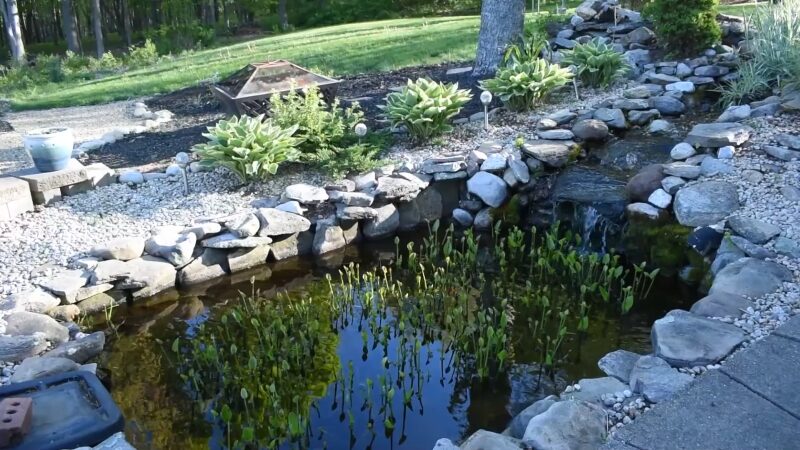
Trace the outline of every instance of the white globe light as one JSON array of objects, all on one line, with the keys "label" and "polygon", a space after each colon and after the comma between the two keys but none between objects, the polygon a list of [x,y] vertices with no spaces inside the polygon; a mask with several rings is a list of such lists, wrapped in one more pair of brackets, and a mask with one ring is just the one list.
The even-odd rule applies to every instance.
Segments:
[{"label": "white globe light", "polygon": [[366,135],[367,133],[367,127],[366,125],[362,123],[358,123],[355,127],[355,132],[357,136],[362,137]]},{"label": "white globe light", "polygon": [[188,154],[184,152],[180,152],[175,156],[175,160],[179,165],[183,166],[188,165],[190,162],[190,158]]},{"label": "white globe light", "polygon": [[486,105],[490,104],[493,98],[491,92],[487,91],[483,91],[480,96],[480,101],[481,99],[482,104]]}]

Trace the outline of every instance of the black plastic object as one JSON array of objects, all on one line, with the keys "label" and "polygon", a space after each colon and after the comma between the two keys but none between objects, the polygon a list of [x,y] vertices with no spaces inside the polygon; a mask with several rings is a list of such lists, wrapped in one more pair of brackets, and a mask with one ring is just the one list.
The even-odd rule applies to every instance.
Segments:
[{"label": "black plastic object", "polygon": [[74,371],[25,382],[13,384],[0,388],[0,399],[10,397],[28,397],[32,399],[32,421],[30,430],[21,441],[13,443],[2,450],[51,450],[70,449],[85,446],[95,446],[113,434],[124,429],[124,418],[106,389],[94,374],[84,371]]}]

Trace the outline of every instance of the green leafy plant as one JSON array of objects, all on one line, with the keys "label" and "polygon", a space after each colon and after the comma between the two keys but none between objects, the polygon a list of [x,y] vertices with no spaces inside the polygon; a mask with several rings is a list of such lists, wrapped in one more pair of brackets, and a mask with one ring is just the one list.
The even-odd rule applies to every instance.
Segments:
[{"label": "green leafy plant", "polygon": [[528,62],[536,59],[540,57],[543,50],[547,49],[547,45],[546,35],[535,30],[533,31],[527,31],[518,41],[511,44],[506,48],[503,57],[503,62],[505,66]]},{"label": "green leafy plant", "polygon": [[721,37],[721,31],[716,19],[719,0],[655,0],[646,6],[644,13],[655,23],[655,29],[658,39],[671,53],[692,56],[718,42]]},{"label": "green leafy plant", "polygon": [[572,76],[570,71],[555,64],[550,63],[542,59],[537,59],[530,62],[517,64],[500,69],[495,78],[482,81],[480,84],[482,88],[488,90],[499,97],[510,110],[521,111],[529,110],[545,99],[556,89],[561,87],[568,83]]},{"label": "green leafy plant", "polygon": [[577,75],[586,85],[594,87],[607,87],[625,76],[629,72],[629,67],[622,53],[617,52],[612,46],[595,39],[587,43],[576,45],[574,49],[564,52],[563,64],[577,66]]},{"label": "green leafy plant", "polygon": [[156,46],[151,39],[146,39],[144,43],[140,46],[130,46],[126,60],[126,62],[131,67],[142,67],[158,62],[159,56]]},{"label": "green leafy plant", "polygon": [[267,178],[276,174],[280,164],[285,161],[296,160],[299,154],[296,148],[299,141],[293,136],[298,126],[283,128],[268,120],[264,122],[264,115],[256,117],[242,116],[220,121],[213,127],[208,128],[209,132],[202,135],[210,141],[193,146],[193,151],[200,156],[202,165],[225,167],[233,172],[244,182]]},{"label": "green leafy plant", "polygon": [[389,94],[386,98],[386,104],[380,106],[394,127],[404,125],[415,139],[426,140],[452,130],[449,120],[458,114],[464,105],[469,102],[472,97],[468,90],[458,90],[458,84],[445,84],[421,78],[413,82],[409,79],[402,91]]},{"label": "green leafy plant", "polygon": [[385,165],[387,161],[379,157],[382,148],[369,143],[360,143],[342,148],[328,148],[320,150],[315,156],[315,161],[321,169],[334,178],[342,178],[351,173],[363,173]]}]

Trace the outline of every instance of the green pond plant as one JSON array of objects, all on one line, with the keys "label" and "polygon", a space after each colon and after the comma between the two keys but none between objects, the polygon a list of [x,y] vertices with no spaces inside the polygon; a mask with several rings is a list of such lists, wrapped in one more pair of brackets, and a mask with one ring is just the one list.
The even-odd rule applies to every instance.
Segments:
[{"label": "green pond plant", "polygon": [[[368,432],[404,433],[406,412],[423,407],[423,385],[431,376],[431,367],[439,367],[442,384],[460,380],[488,383],[506,375],[519,352],[530,355],[544,367],[555,370],[566,355],[564,343],[589,329],[593,309],[612,308],[625,314],[638,299],[646,298],[658,270],[647,272],[644,264],[626,270],[618,255],[581,253],[581,237],[557,227],[542,233],[497,224],[490,236],[478,235],[469,230],[458,235],[452,226],[442,230],[437,221],[424,241],[401,246],[397,238],[394,261],[371,269],[351,263],[310,291],[269,300],[254,290],[219,317],[200,325],[191,336],[178,338],[173,342],[171,356],[191,398],[211,414],[211,421],[224,428],[228,448],[275,448],[288,441],[301,448],[309,447],[312,405],[321,397],[331,398],[342,423],[349,423],[351,439],[356,434],[354,413],[366,415]],[[380,361],[378,375],[357,376],[353,359],[343,362],[337,355],[338,335],[346,330],[357,331],[361,344],[361,359],[376,358]]]}]

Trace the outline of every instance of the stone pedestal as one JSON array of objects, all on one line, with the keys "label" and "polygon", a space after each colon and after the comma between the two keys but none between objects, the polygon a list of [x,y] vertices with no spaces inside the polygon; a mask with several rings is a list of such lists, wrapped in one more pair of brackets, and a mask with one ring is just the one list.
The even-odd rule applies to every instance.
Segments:
[{"label": "stone pedestal", "polygon": [[34,168],[25,169],[11,174],[10,175],[25,181],[28,185],[35,204],[49,204],[59,200],[62,195],[73,195],[79,192],[84,192],[79,188],[73,188],[72,186],[77,185],[85,187],[90,187],[92,183],[86,183],[89,179],[86,168],[81,163],[73,158],[65,169],[53,172],[40,172]]},{"label": "stone pedestal", "polygon": [[30,190],[27,182],[18,178],[4,177],[0,179],[0,221],[5,220],[9,220],[27,211],[32,211],[34,207]]}]

